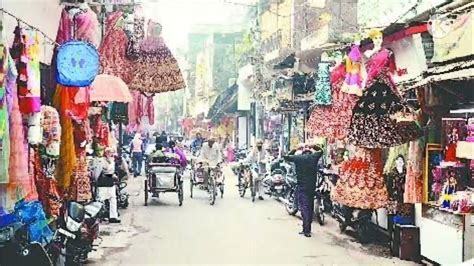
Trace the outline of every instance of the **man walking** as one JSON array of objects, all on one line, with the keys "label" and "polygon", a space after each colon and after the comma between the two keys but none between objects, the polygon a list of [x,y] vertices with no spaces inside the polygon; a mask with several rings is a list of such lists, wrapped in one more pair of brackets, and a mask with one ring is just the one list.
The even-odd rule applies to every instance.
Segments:
[{"label": "man walking", "polygon": [[143,140],[141,138],[140,134],[136,133],[131,143],[132,163],[133,172],[135,177],[139,176],[141,174],[143,158],[143,154],[145,149]]},{"label": "man walking", "polygon": [[322,154],[316,146],[311,148],[307,148],[299,155],[294,155],[284,156],[284,159],[295,164],[295,168],[297,177],[297,188],[296,195],[303,221],[303,230],[299,233],[307,237],[311,237],[311,226],[313,218],[314,206],[314,195],[316,187],[316,179],[318,172],[318,161]]}]

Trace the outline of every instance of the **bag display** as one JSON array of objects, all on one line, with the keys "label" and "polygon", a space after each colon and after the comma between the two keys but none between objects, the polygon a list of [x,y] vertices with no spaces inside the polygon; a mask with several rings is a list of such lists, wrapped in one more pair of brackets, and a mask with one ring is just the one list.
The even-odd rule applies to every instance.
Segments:
[{"label": "bag display", "polygon": [[99,71],[99,55],[95,46],[87,42],[79,41],[68,41],[59,47],[57,55],[57,82],[63,86],[78,87],[83,87],[88,86],[93,82]]}]

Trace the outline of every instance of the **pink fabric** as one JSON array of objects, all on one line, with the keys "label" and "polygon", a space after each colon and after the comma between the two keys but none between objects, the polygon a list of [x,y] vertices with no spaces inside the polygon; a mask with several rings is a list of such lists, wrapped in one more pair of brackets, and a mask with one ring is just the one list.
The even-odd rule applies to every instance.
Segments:
[{"label": "pink fabric", "polygon": [[107,31],[99,49],[100,56],[101,72],[104,74],[108,74],[116,76],[120,78],[129,86],[133,72],[133,63],[126,58],[126,51],[128,44],[128,37],[122,28],[116,27],[117,23],[122,16],[122,12],[118,11],[109,15],[107,19],[106,26]]},{"label": "pink fabric", "polygon": [[137,91],[131,91],[133,101],[129,103],[128,111],[129,123],[129,131],[137,131],[140,127],[142,121],[142,117],[149,117],[150,126],[154,124],[154,110],[153,97],[147,97]]},{"label": "pink fabric", "polygon": [[36,200],[38,197],[33,178],[28,172],[28,165],[27,144],[25,141],[25,135],[22,120],[22,116],[19,107],[16,82],[8,76],[7,81],[8,90],[12,93],[13,97],[9,98],[11,100],[10,125],[10,144],[12,148],[10,152],[9,173],[9,179],[10,181],[7,190],[13,203],[21,199],[32,200]]},{"label": "pink fabric", "polygon": [[[99,32],[99,24],[96,13],[89,9],[85,13],[77,15],[75,20],[76,22],[76,30],[75,39],[87,41],[93,44],[97,47],[99,44],[98,36]],[[67,11],[63,9],[61,16],[58,30],[56,40],[57,43],[61,44],[74,38],[71,31],[72,21]]]},{"label": "pink fabric", "polygon": [[[367,62],[365,67],[367,71],[366,86],[367,88],[371,86],[377,79],[382,78],[386,78],[391,84],[393,89],[395,85],[391,75],[386,76],[386,73],[392,73],[395,68],[394,63],[394,59],[392,55],[392,52],[385,48],[382,48],[382,50],[374,54]],[[390,71],[385,71],[388,65]]]}]

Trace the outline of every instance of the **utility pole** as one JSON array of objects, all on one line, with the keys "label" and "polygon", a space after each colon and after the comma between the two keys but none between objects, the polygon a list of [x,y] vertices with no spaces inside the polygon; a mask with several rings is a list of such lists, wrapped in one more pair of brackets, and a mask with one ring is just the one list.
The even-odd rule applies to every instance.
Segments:
[{"label": "utility pole", "polygon": [[261,12],[260,7],[260,3],[256,3],[256,22],[254,27],[252,30],[252,34],[254,42],[254,54],[252,62],[254,66],[255,74],[255,84],[253,94],[253,99],[255,102],[255,113],[254,117],[255,121],[255,127],[254,129],[256,138],[261,138],[261,130],[259,112],[261,103],[259,97],[263,87],[263,57],[261,49],[262,35],[260,15]]}]

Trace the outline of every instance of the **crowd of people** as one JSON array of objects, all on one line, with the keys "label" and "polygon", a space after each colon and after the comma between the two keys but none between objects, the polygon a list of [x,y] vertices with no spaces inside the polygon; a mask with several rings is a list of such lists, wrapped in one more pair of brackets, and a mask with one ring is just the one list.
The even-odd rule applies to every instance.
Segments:
[{"label": "crowd of people", "polygon": [[[198,132],[191,140],[187,141],[180,137],[170,136],[164,131],[159,134],[152,135],[136,133],[129,142],[130,146],[128,150],[131,160],[131,169],[130,174],[136,177],[143,175],[144,165],[145,160],[178,164],[185,169],[193,157],[195,162],[205,163],[211,167],[219,166],[224,162],[233,162],[235,158],[234,152],[228,139],[223,140],[215,135],[205,138]],[[319,160],[322,154],[321,149],[315,145],[302,145],[297,149],[293,150],[283,157],[283,159],[294,164],[296,173],[298,186],[296,195],[303,219],[303,228],[300,234],[307,237],[311,237],[311,226],[314,208],[313,201]],[[113,150],[107,149],[94,171],[97,188],[97,197],[101,200],[110,200],[110,222],[119,223],[115,191],[116,167]],[[259,200],[263,200],[263,194],[262,181],[266,173],[268,164],[274,159],[262,140],[257,140],[254,147],[249,151],[243,163],[256,165],[257,173],[255,180],[256,195]]]}]

